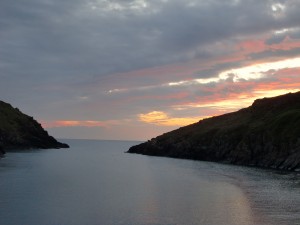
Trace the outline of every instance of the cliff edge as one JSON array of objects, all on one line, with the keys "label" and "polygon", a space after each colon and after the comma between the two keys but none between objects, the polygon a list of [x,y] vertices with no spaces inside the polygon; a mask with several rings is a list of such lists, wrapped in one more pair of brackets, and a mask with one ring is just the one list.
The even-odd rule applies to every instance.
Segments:
[{"label": "cliff edge", "polygon": [[4,154],[4,152],[13,149],[27,149],[36,148],[40,149],[53,148],[66,148],[70,147],[67,144],[61,143],[56,140],[45,131],[39,123],[31,117],[22,113],[19,109],[13,108],[10,104],[0,101],[0,156]]},{"label": "cliff edge", "polygon": [[271,98],[267,98],[255,100],[251,106],[235,112],[202,120],[194,124],[183,127],[152,139],[144,143],[131,147],[127,152],[156,156],[162,156],[198,160],[211,161],[243,165],[286,170],[300,170],[300,92],[297,92]]}]

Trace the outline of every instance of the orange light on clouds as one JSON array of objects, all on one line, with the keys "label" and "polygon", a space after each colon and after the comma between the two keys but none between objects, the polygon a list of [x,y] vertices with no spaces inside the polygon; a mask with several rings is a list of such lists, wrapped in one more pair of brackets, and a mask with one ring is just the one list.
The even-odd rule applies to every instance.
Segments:
[{"label": "orange light on clouds", "polygon": [[[236,48],[238,52],[243,54],[244,55],[255,53],[263,52],[266,51],[285,50],[289,50],[293,49],[298,48],[300,47],[300,43],[299,40],[290,38],[287,34],[285,34],[285,38],[279,43],[275,43],[270,45],[266,44],[265,37],[261,39],[254,39],[244,40],[240,42],[236,45]],[[278,31],[274,33],[277,34],[282,34]],[[285,33],[284,30],[283,33]]]},{"label": "orange light on clouds", "polygon": [[[212,61],[199,61],[195,60],[191,62],[146,69],[121,74],[130,79],[144,77],[155,77],[158,82],[150,85],[139,83],[117,88],[112,88],[105,93],[108,95],[121,96],[126,93],[138,91],[139,94],[129,95],[125,98],[116,99],[114,104],[133,104],[136,102],[150,100],[170,102],[169,109],[170,114],[160,110],[157,111],[149,109],[148,113],[135,112],[134,115],[137,115],[137,120],[128,123],[123,120],[96,121],[92,120],[68,120],[46,121],[42,122],[43,127],[47,128],[60,127],[96,127],[109,128],[115,125],[126,125],[131,126],[138,121],[147,124],[152,124],[163,127],[172,126],[183,126],[198,122],[201,119],[226,113],[250,106],[255,99],[266,97],[272,97],[290,92],[300,91],[300,56],[298,55],[293,58],[282,56],[276,56],[265,59],[258,58],[251,59],[247,57],[249,54],[280,50],[287,50],[300,48],[300,41],[290,39],[288,36],[280,43],[267,45],[264,39],[250,40],[244,40],[236,45],[237,50],[226,56],[221,56]],[[236,67],[228,68],[224,68],[223,71],[217,71],[213,76],[205,78],[196,78],[195,74],[199,72],[211,69],[216,64],[228,63],[229,62],[241,62]],[[195,111],[195,116],[189,117],[172,117],[170,113],[180,110]],[[203,96],[195,96],[190,90],[202,92],[207,94]],[[163,95],[159,90],[164,89],[167,91]],[[169,88],[178,92],[167,92]],[[173,79],[167,79],[171,74]],[[201,112],[201,117],[196,115]]]},{"label": "orange light on clouds", "polygon": [[231,78],[235,82],[242,82],[250,80],[259,80],[269,76],[267,72],[272,70],[274,71],[278,71],[286,69],[293,69],[300,68],[300,57],[292,58],[274,61],[268,62],[262,62],[249,65],[241,67],[228,69],[221,72],[214,77],[209,78],[193,79],[175,81],[167,83],[148,86],[142,86],[134,87],[126,89],[113,89],[108,91],[109,94],[114,93],[118,93],[123,92],[148,90],[160,88],[177,88],[180,86],[190,86],[207,84],[218,83],[224,83],[227,79]]},{"label": "orange light on clouds", "polygon": [[167,113],[160,111],[154,111],[144,114],[139,114],[139,120],[143,122],[157,125],[164,126],[183,126],[198,122],[200,120],[204,118],[202,117],[178,117],[180,118],[174,117],[170,117]]},{"label": "orange light on clouds", "polygon": [[234,77],[234,81],[237,81],[241,79],[245,80],[254,79],[260,79],[266,76],[264,73],[270,70],[274,70],[276,71],[288,68],[299,68],[300,66],[300,58],[291,58],[293,59],[288,59],[272,62],[268,62],[256,64],[244,67],[238,68],[233,69],[225,71],[219,74],[219,78],[221,79],[225,79],[229,77],[231,73]]},{"label": "orange light on clouds", "polygon": [[[199,110],[206,111],[210,108],[210,113],[205,116],[209,117],[214,116],[220,114],[232,112],[249,106],[257,99],[267,97],[273,97],[291,92],[295,92],[300,91],[300,88],[294,87],[297,85],[300,87],[300,83],[299,83],[294,86],[289,88],[287,87],[283,89],[279,89],[277,85],[262,86],[263,88],[258,87],[258,88],[249,93],[244,92],[240,93],[232,94],[226,97],[226,99],[222,98],[218,98],[218,96],[213,97],[215,98],[210,99],[205,102],[200,102],[188,103],[180,105],[174,105],[173,108],[175,110],[179,109],[182,110],[187,110],[193,108],[199,108]],[[277,87],[273,90],[272,87]]]},{"label": "orange light on clouds", "polygon": [[118,124],[118,121],[111,120],[107,121],[93,121],[89,120],[85,121],[67,120],[60,120],[56,121],[41,121],[42,126],[45,128],[64,127],[104,127],[106,128],[110,126],[110,125],[114,125]]}]

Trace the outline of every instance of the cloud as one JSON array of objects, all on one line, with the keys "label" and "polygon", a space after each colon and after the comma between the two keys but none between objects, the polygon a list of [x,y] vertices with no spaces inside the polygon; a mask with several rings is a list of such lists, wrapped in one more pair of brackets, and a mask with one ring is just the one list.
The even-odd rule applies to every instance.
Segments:
[{"label": "cloud", "polygon": [[147,123],[163,126],[183,126],[191,124],[197,122],[201,119],[204,119],[202,118],[196,117],[192,118],[190,117],[186,118],[182,118],[170,117],[164,112],[160,111],[154,111],[144,114],[140,114],[139,117],[140,121]]},{"label": "cloud", "polygon": [[91,120],[85,121],[67,120],[58,120],[56,121],[41,121],[42,126],[45,128],[64,127],[102,127],[107,128],[112,125],[116,125],[120,123],[117,121],[89,121]]},{"label": "cloud", "polygon": [[271,37],[265,40],[265,43],[269,45],[278,44],[282,42],[286,39],[292,39],[290,40],[300,39],[300,28],[298,27],[293,27],[291,28],[285,28],[281,30],[276,30],[271,36]]},{"label": "cloud", "polygon": [[[266,72],[271,70],[276,71],[289,68],[300,68],[300,58],[299,58],[284,59],[284,60],[269,62],[257,63],[250,65],[245,66],[238,68],[233,68],[229,70],[225,70],[218,74],[216,74],[216,77],[196,79],[192,79],[170,82],[168,83],[149,86],[141,86],[124,89],[113,89],[108,91],[108,94],[124,94],[124,92],[132,92],[163,89],[168,89],[175,88],[181,86],[185,87],[190,86],[194,86],[210,84],[226,82],[226,81],[230,80],[234,82],[240,82],[244,80],[258,80],[264,78],[267,74]],[[159,96],[162,98],[164,96]]]},{"label": "cloud", "polygon": [[268,62],[256,64],[240,68],[236,68],[231,70],[222,72],[219,76],[220,79],[225,79],[231,76],[232,77],[233,75],[233,81],[245,80],[254,79],[260,79],[264,76],[264,72],[271,70],[277,71],[278,70],[286,68],[299,68],[300,66],[300,58],[293,58],[291,59],[287,59],[279,61],[272,62]]},{"label": "cloud", "polygon": [[[300,67],[295,68],[284,68],[277,70],[269,70],[261,73],[263,78],[254,80],[240,80],[237,82],[229,81],[225,83],[223,82],[208,86],[203,87],[207,93],[206,95],[200,92],[196,94],[194,100],[191,101],[181,102],[181,104],[173,105],[174,111],[178,108],[181,110],[190,110],[191,108],[195,108],[206,111],[208,109],[214,109],[214,114],[234,111],[250,105],[256,98],[270,97],[291,92],[295,92],[300,91]],[[208,113],[205,115],[212,115]]]},{"label": "cloud", "polygon": [[[122,126],[129,129],[134,125],[122,121],[126,119],[136,120],[137,124],[151,125],[160,123],[145,123],[135,117],[143,112],[157,111],[165,113],[165,119],[161,119],[161,124],[186,124],[189,118],[196,119],[244,106],[247,98],[261,96],[258,92],[266,94],[280,90],[297,90],[298,80],[296,66],[278,65],[288,59],[299,58],[300,40],[299,12],[300,4],[299,0],[270,0],[266,1],[250,0],[239,1],[235,0],[222,1],[212,0],[203,1],[187,0],[63,0],[37,0],[17,1],[1,0],[0,5],[0,80],[0,95],[2,99],[9,102],[42,121],[47,121],[49,127],[67,132],[68,128],[97,128]],[[233,99],[239,99],[240,105]],[[120,125],[113,125],[115,120]]]},{"label": "cloud", "polygon": [[[269,31],[298,26],[297,22],[299,18],[293,8],[299,5],[296,1],[289,1],[285,3],[284,17],[273,19],[276,12],[272,11],[272,1],[254,1],[249,0],[237,2],[227,1],[221,2],[209,1],[205,4],[200,2],[190,1],[158,1],[136,1],[88,1],[46,1],[28,0],[25,5],[21,2],[13,3],[6,1],[1,2],[1,15],[3,23],[0,32],[5,34],[1,39],[2,56],[2,60],[15,67],[15,76],[31,66],[30,76],[37,78],[42,73],[54,76],[60,76],[63,69],[63,77],[80,77],[83,73],[95,76],[105,76],[113,73],[137,70],[138,69],[169,64],[192,59],[196,57],[201,58],[219,54],[218,51],[209,52],[207,46],[228,40],[233,37],[263,33]],[[6,72],[13,72],[10,66]],[[16,48],[20,51],[11,51]]]}]

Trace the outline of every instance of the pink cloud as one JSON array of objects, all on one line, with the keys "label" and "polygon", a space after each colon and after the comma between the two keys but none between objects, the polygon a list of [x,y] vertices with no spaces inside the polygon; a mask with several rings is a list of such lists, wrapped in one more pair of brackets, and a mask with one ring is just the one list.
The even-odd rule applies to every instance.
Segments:
[{"label": "pink cloud", "polygon": [[118,124],[118,121],[111,120],[107,121],[95,121],[85,120],[87,121],[81,120],[64,120],[48,121],[42,120],[41,123],[44,128],[63,127],[102,127],[107,128],[111,126],[111,125],[115,125]]}]

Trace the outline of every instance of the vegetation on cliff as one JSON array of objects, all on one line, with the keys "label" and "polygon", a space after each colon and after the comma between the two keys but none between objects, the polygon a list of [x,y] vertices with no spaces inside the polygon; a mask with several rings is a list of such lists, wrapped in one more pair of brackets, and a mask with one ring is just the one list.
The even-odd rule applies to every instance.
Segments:
[{"label": "vegetation on cliff", "polygon": [[41,149],[50,148],[67,148],[70,147],[66,144],[61,143],[56,140],[45,131],[38,122],[31,117],[24,114],[17,108],[13,108],[10,104],[0,101],[0,155],[3,155],[5,151],[12,149],[24,149],[37,148]]},{"label": "vegetation on cliff", "polygon": [[300,170],[300,92],[270,98],[258,99],[249,107],[235,112],[202,120],[197,123],[184,127],[178,129],[154,138],[149,141],[136,146],[131,147],[128,152],[148,155],[161,156],[199,160],[222,162],[236,164],[288,170]]}]

